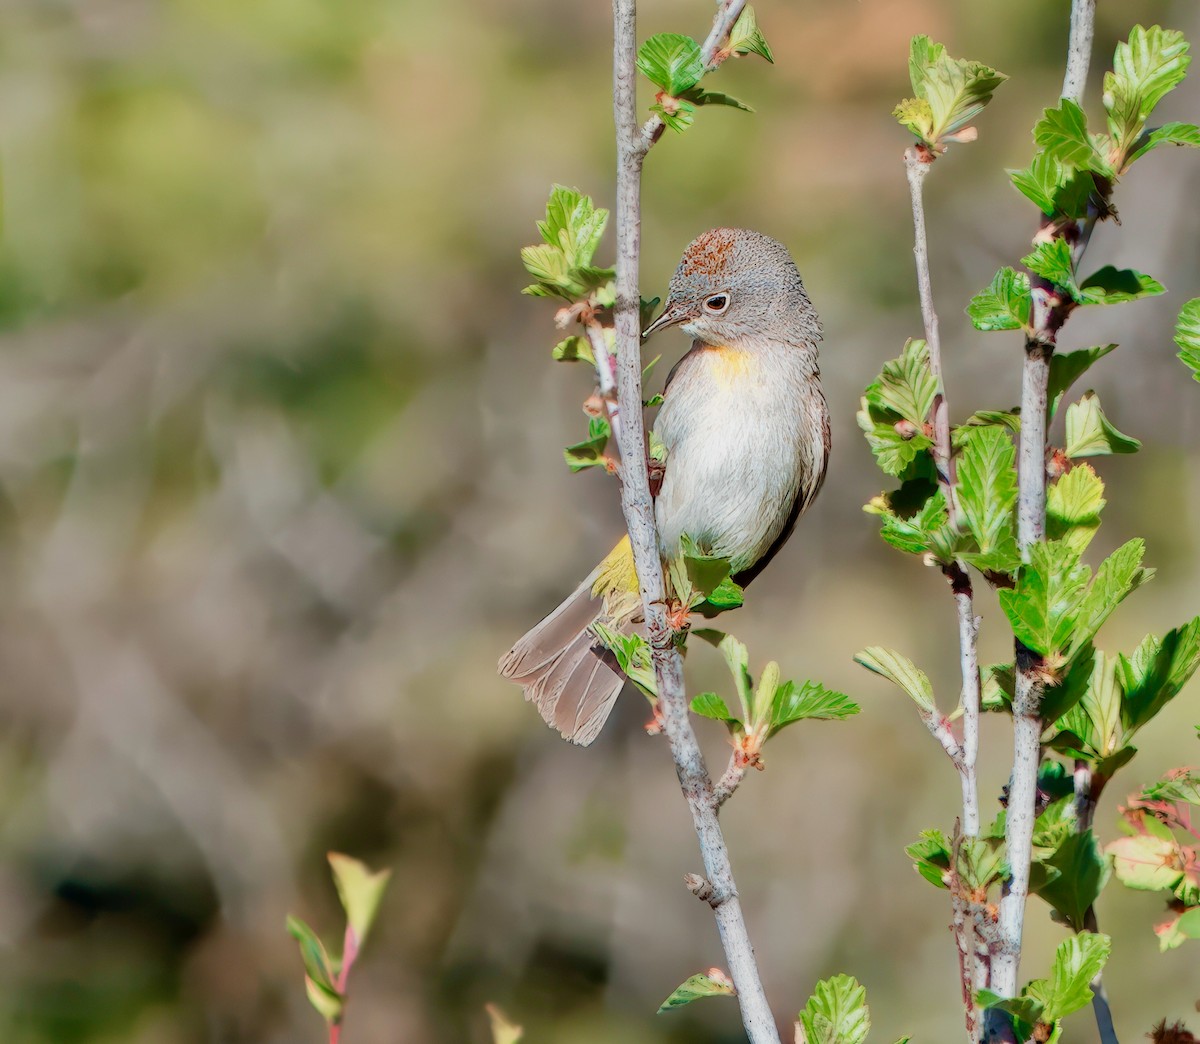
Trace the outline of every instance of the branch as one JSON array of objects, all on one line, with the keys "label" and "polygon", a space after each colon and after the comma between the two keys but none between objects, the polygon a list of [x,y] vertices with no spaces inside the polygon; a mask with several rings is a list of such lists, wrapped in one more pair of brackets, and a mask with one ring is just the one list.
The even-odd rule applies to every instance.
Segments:
[{"label": "branch", "polygon": [[[623,460],[622,505],[631,541],[653,661],[664,730],[699,841],[708,882],[712,887],[712,905],[749,1040],[754,1044],[779,1044],[780,1038],[765,995],[738,898],[727,849],[719,825],[712,783],[690,722],[682,671],[682,660],[665,615],[665,589],[646,459],[641,387],[639,286],[641,169],[646,149],[636,116],[636,0],[614,0],[614,111],[618,157],[616,206],[617,258],[615,321],[619,405],[622,418],[620,445]],[[722,12],[737,5],[726,3]]]},{"label": "branch", "polygon": [[[721,0],[712,27],[700,50],[706,73],[714,70],[729,56],[722,50],[722,46],[745,6],[748,0]],[[647,121],[641,130],[637,148],[643,157],[661,137],[665,129],[665,125],[658,114],[654,114]]]},{"label": "branch", "polygon": [[619,404],[616,394],[616,364],[609,351],[603,328],[593,317],[584,323],[586,334],[594,356],[598,391],[607,413],[611,431],[619,446],[620,442],[620,413]]},{"label": "branch", "polygon": [[[945,496],[950,526],[958,528],[958,513],[955,467],[952,452],[947,399],[941,356],[938,316],[934,309],[923,201],[923,183],[936,155],[923,145],[915,145],[906,150],[904,160],[909,185],[914,227],[914,251],[922,316],[929,353],[930,369],[938,384],[933,410],[934,441],[933,454],[939,484]],[[980,684],[977,649],[978,626],[973,607],[973,594],[969,573],[960,561],[944,570],[953,590],[958,622],[964,728],[964,740],[957,756],[951,755],[960,774],[963,802],[963,835],[976,838],[979,831],[979,811],[976,766],[978,747],[980,704]]]},{"label": "branch", "polygon": [[[1028,894],[1042,726],[1040,711],[1043,689],[1039,658],[1017,641],[1013,710],[1014,728],[1013,768],[1007,808],[1006,844],[1012,874],[1000,903],[998,952],[994,961],[992,990],[1004,997],[1016,996],[1026,898]],[[1018,543],[1025,558],[1032,543],[1045,540],[1047,391],[1051,361],[1057,336],[1068,311],[1057,288],[1041,279],[1033,278],[1032,332],[1026,339],[1022,379],[1021,422],[1018,459]],[[1078,101],[1086,82],[1091,54],[1095,0],[1073,0],[1070,39],[1063,95]]]}]

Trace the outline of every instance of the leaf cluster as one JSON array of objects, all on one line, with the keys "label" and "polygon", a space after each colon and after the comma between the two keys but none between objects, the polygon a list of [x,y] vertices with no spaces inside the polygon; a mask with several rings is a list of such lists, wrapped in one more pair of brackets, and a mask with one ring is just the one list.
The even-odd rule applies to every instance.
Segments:
[{"label": "leaf cluster", "polygon": [[373,873],[361,862],[343,854],[332,852],[327,855],[340,903],[346,916],[346,949],[338,960],[333,958],[315,932],[302,919],[289,915],[286,922],[287,931],[297,940],[305,972],[306,993],[311,1004],[331,1026],[341,1022],[346,1004],[345,974],[364,942],[375,919],[391,875],[390,868]]},{"label": "leaf cluster", "polygon": [[522,248],[521,259],[526,269],[536,280],[521,292],[531,296],[556,297],[575,302],[601,291],[610,299],[615,271],[611,268],[593,265],[593,258],[608,221],[608,210],[595,207],[591,198],[575,189],[554,185],[548,200],[545,219],[536,223],[543,243]]},{"label": "leaf cluster", "polygon": [[948,143],[972,141],[977,137],[977,131],[971,124],[991,99],[996,88],[1008,77],[981,62],[954,58],[948,55],[944,46],[923,35],[913,36],[910,45],[909,70],[914,97],[902,101],[892,113],[898,122],[912,132],[918,141],[935,153],[944,152]]}]

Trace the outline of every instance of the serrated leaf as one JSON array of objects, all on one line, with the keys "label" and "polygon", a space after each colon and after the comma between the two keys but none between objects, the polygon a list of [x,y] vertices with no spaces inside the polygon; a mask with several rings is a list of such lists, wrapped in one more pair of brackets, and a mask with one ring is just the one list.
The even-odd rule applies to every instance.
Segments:
[{"label": "serrated leaf", "polygon": [[[943,45],[935,43],[926,36],[920,35],[912,37],[909,60],[910,78],[916,99],[927,103],[929,110],[929,122],[917,121],[915,130],[904,118],[900,121],[930,146],[937,146],[962,134],[991,99],[995,90],[1008,77],[979,62],[949,57]],[[912,103],[902,103],[901,109]]]},{"label": "serrated leaf", "polygon": [[976,428],[968,435],[958,462],[958,501],[969,530],[974,537],[980,554],[986,556],[995,572],[1011,572],[1021,561],[1016,541],[1014,513],[1017,500],[1017,481],[1015,467],[1015,452],[1012,441],[999,427],[989,426]]},{"label": "serrated leaf", "polygon": [[892,115],[900,124],[911,132],[914,136],[923,141],[930,141],[933,137],[933,113],[929,102],[922,98],[909,98],[900,103],[892,110]]},{"label": "serrated leaf", "polygon": [[869,386],[865,394],[869,404],[883,410],[889,411],[920,429],[929,419],[938,391],[938,384],[930,369],[929,352],[925,340],[909,339],[899,357],[885,363],[878,379]]},{"label": "serrated leaf", "polygon": [[658,1009],[659,1014],[682,1007],[699,999],[718,996],[732,996],[735,992],[732,983],[727,980],[717,980],[706,974],[697,974],[690,977],[674,990]]},{"label": "serrated leaf", "polygon": [[678,97],[696,85],[704,75],[704,64],[699,44],[691,37],[670,33],[654,35],[644,42],[638,51],[636,62],[639,69],[649,80],[670,96]]},{"label": "serrated leaf", "polygon": [[1098,567],[1093,581],[1079,606],[1078,620],[1067,651],[1069,656],[1091,641],[1109,616],[1127,595],[1153,576],[1153,571],[1145,569],[1141,565],[1146,545],[1141,538],[1134,538],[1117,548]]},{"label": "serrated leaf", "polygon": [[729,709],[722,697],[713,692],[707,692],[697,695],[691,702],[691,711],[703,717],[729,724],[741,724],[740,720]]},{"label": "serrated leaf", "polygon": [[1118,880],[1127,887],[1138,890],[1155,891],[1174,889],[1184,875],[1182,856],[1178,844],[1174,840],[1146,834],[1138,834],[1117,839],[1106,846],[1106,850],[1113,860],[1113,870]]},{"label": "serrated leaf", "polygon": [[1056,238],[1037,243],[1034,250],[1022,259],[1022,264],[1031,271],[1068,292],[1074,300],[1079,300],[1079,289],[1075,282],[1074,263],[1070,246],[1064,238]]},{"label": "serrated leaf", "polygon": [[1087,1005],[1092,999],[1091,982],[1103,967],[1111,951],[1111,939],[1101,933],[1081,932],[1063,941],[1056,949],[1051,979],[1035,980],[1026,988],[1025,993],[1040,1000],[1043,1005],[1042,1020],[1055,1022]]},{"label": "serrated leaf", "polygon": [[812,995],[798,1017],[809,1044],[865,1044],[871,1024],[865,989],[852,976],[838,975],[817,983]]},{"label": "serrated leaf", "polygon": [[1090,171],[1077,171],[1063,165],[1056,157],[1040,150],[1034,156],[1029,166],[1022,170],[1007,170],[1008,175],[1015,188],[1039,207],[1045,215],[1079,219],[1086,215],[1089,205],[1096,193],[1095,179]]},{"label": "serrated leaf", "polygon": [[993,884],[1010,873],[1005,859],[1003,846],[997,842],[990,842],[984,839],[963,837],[959,842],[958,874],[966,888],[975,892],[985,892]]},{"label": "serrated leaf", "polygon": [[1196,148],[1200,148],[1200,128],[1193,124],[1178,122],[1170,122],[1162,126],[1143,133],[1138,138],[1134,145],[1134,150],[1125,161],[1126,168],[1138,159],[1163,144]]},{"label": "serrated leaf", "polygon": [[682,552],[687,575],[694,589],[706,597],[712,593],[730,576],[730,559],[705,553],[688,535],[684,534],[681,540]]},{"label": "serrated leaf", "polygon": [[924,554],[933,550],[941,535],[948,531],[949,525],[944,493],[939,489],[928,500],[919,512],[907,518],[903,518],[891,513],[884,514],[881,535],[884,540],[892,546],[907,553]]},{"label": "serrated leaf", "polygon": [[1148,29],[1138,25],[1131,30],[1128,40],[1117,45],[1114,57],[1114,69],[1104,76],[1103,102],[1107,113],[1108,124],[1117,152],[1124,153],[1141,133],[1146,121],[1162,98],[1184,79],[1190,59],[1187,55],[1188,44],[1182,33],[1153,26]]},{"label": "serrated leaf", "polygon": [[1075,458],[1113,454],[1124,454],[1137,452],[1141,447],[1140,441],[1119,431],[1105,416],[1095,392],[1089,391],[1078,402],[1068,406],[1066,413],[1065,451],[1068,457]]},{"label": "serrated leaf", "polygon": [[329,852],[327,856],[341,904],[346,914],[348,923],[356,936],[359,946],[363,944],[373,923],[392,874],[391,868],[372,872],[360,861],[341,853]]},{"label": "serrated leaf", "polygon": [[1180,802],[1200,806],[1200,770],[1177,770],[1167,778],[1148,785],[1142,790],[1142,800]]},{"label": "serrated leaf", "polygon": [[697,637],[716,647],[721,653],[732,676],[743,711],[743,720],[750,720],[752,716],[752,681],[749,669],[749,657],[746,645],[732,635],[713,629],[694,629],[691,636]]},{"label": "serrated leaf", "polygon": [[1046,531],[1049,539],[1065,541],[1076,552],[1083,553],[1100,525],[1100,514],[1106,503],[1103,496],[1104,484],[1089,464],[1079,464],[1057,480],[1047,490],[1047,514]]},{"label": "serrated leaf", "polygon": [[737,19],[730,33],[728,47],[731,52],[741,55],[752,53],[758,54],[770,63],[774,63],[773,54],[764,36],[758,26],[755,13],[752,7],[747,5]]},{"label": "serrated leaf", "polygon": [[772,736],[789,724],[805,719],[826,720],[841,720],[859,713],[860,706],[841,692],[830,690],[815,682],[807,681],[798,688],[793,681],[786,681],[776,689],[770,703],[768,737]]},{"label": "serrated leaf", "polygon": [[1049,871],[1041,885],[1032,889],[1049,903],[1076,932],[1083,930],[1087,911],[1095,902],[1107,881],[1110,873],[1109,866],[1091,829],[1081,833],[1070,833],[1053,854],[1040,862],[1044,869]]},{"label": "serrated leaf", "polygon": [[897,651],[877,646],[862,649],[853,659],[862,666],[892,682],[904,692],[925,712],[932,713],[936,709],[932,685],[927,675],[907,657]]},{"label": "serrated leaf", "polygon": [[546,220],[536,223],[545,244],[560,250],[569,267],[589,266],[607,224],[609,212],[602,208],[596,208],[591,198],[578,190],[555,184],[552,188],[547,204]]},{"label": "serrated leaf", "polygon": [[952,854],[952,847],[945,834],[937,830],[926,830],[921,833],[918,841],[906,846],[905,852],[914,861],[914,868],[927,880],[939,888],[948,888],[946,877],[950,867]]},{"label": "serrated leaf", "polygon": [[1178,356],[1191,371],[1194,379],[1200,382],[1200,298],[1195,298],[1186,303],[1181,310],[1175,330],[1174,340],[1179,349]]},{"label": "serrated leaf", "polygon": [[1051,359],[1047,394],[1048,408],[1048,418],[1053,418],[1056,414],[1062,399],[1073,383],[1097,361],[1116,349],[1117,344],[1100,345],[1065,353],[1056,352]]},{"label": "serrated leaf", "polygon": [[744,590],[730,575],[720,582],[715,589],[708,594],[701,608],[702,613],[705,605],[719,612],[738,608],[744,604]]},{"label": "serrated leaf", "polygon": [[1086,115],[1080,106],[1071,99],[1062,98],[1058,107],[1046,109],[1034,128],[1033,135],[1036,145],[1060,163],[1066,171],[1091,171],[1106,176],[1112,176],[1114,172],[1107,159],[1098,152],[1088,132]]},{"label": "serrated leaf", "polygon": [[1008,267],[999,270],[988,288],[976,294],[967,307],[967,313],[976,329],[984,331],[998,331],[1022,329],[1030,326],[1031,292],[1028,276]]},{"label": "serrated leaf", "polygon": [[1069,686],[1072,691],[1082,690],[1076,702],[1059,717],[1049,743],[1053,748],[1074,758],[1090,761],[1097,772],[1101,763],[1113,770],[1133,755],[1125,752],[1121,716],[1122,691],[1116,675],[1116,658],[1093,649],[1087,656],[1080,655],[1072,666],[1065,685],[1049,691],[1057,691]]},{"label": "serrated leaf", "polygon": [[650,111],[658,115],[667,127],[678,133],[682,133],[693,125],[696,108],[694,104],[684,99],[676,99],[667,104],[659,102],[651,106]]},{"label": "serrated leaf", "polygon": [[1083,304],[1114,304],[1132,301],[1165,293],[1163,285],[1153,278],[1142,273],[1128,269],[1118,269],[1110,265],[1102,268],[1086,279],[1081,285],[1079,299]]},{"label": "serrated leaf", "polygon": [[1000,604],[1012,627],[1015,637],[1031,650],[1046,658],[1066,646],[1071,637],[1086,590],[1091,571],[1080,563],[1078,554],[1062,542],[1042,542],[1031,545],[1029,562],[1021,568],[1014,588],[999,591]]},{"label": "serrated leaf", "polygon": [[605,450],[611,435],[611,427],[607,419],[601,416],[589,418],[589,435],[588,439],[564,448],[564,460],[572,472],[577,472],[586,468],[605,464]]},{"label": "serrated leaf", "polygon": [[1016,998],[1007,998],[987,989],[979,989],[976,994],[976,1004],[982,1009],[997,1009],[1010,1013],[1017,1020],[1018,1040],[1029,1040],[1034,1025],[1043,1020],[1044,1007],[1039,999],[1022,995]]},{"label": "serrated leaf", "polygon": [[1148,722],[1181,691],[1200,665],[1200,616],[1181,627],[1172,630],[1160,639],[1148,634],[1129,658],[1119,654],[1118,660],[1122,686],[1125,694],[1122,711],[1127,737]]},{"label": "serrated leaf", "polygon": [[588,628],[604,646],[614,654],[622,671],[647,694],[652,696],[656,696],[656,681],[650,648],[647,640],[637,633],[625,635],[596,620]]}]

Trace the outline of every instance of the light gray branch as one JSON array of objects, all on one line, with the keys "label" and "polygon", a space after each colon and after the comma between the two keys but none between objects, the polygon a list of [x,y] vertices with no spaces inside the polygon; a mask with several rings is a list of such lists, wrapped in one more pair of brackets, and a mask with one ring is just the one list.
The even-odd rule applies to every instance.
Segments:
[{"label": "light gray branch", "polygon": [[[700,49],[706,72],[710,72],[720,65],[728,55],[723,53],[722,46],[745,6],[748,0],[720,0],[712,28]],[[644,155],[659,139],[666,127],[660,116],[656,113],[649,118],[642,128],[638,148]]]},{"label": "light gray branch", "polygon": [[[1006,821],[1006,844],[1012,875],[999,907],[998,950],[993,966],[992,990],[1009,998],[1017,993],[1025,905],[1028,894],[1042,726],[1040,711],[1043,689],[1039,659],[1018,642],[1016,646],[1016,673],[1013,704],[1014,752]],[[1033,279],[1032,333],[1027,337],[1022,379],[1021,422],[1018,464],[1018,543],[1026,560],[1031,545],[1045,538],[1046,476],[1046,412],[1050,364],[1059,327],[1065,317],[1056,288],[1037,278]],[[1078,101],[1086,83],[1091,54],[1095,0],[1073,0],[1070,41],[1062,96]]]},{"label": "light gray branch", "polygon": [[712,895],[708,900],[713,909],[749,1040],[754,1044],[779,1044],[780,1038],[765,995],[738,898],[727,849],[719,825],[712,783],[690,722],[681,662],[665,612],[665,588],[647,467],[642,410],[639,289],[641,169],[646,150],[636,118],[636,0],[614,0],[614,109],[618,156],[616,212],[617,261],[615,319],[618,397],[622,419],[620,445],[623,460],[622,505],[632,544],[649,641],[651,645],[664,731],[692,817]]},{"label": "light gray branch", "polygon": [[609,350],[603,326],[593,318],[584,323],[587,338],[592,349],[597,377],[597,385],[600,397],[606,409],[612,433],[619,446],[620,442],[620,411],[616,393],[616,364]]},{"label": "light gray branch", "polygon": [[1093,44],[1096,0],[1075,0],[1072,5],[1067,61],[1061,97],[1080,103],[1087,83]]}]

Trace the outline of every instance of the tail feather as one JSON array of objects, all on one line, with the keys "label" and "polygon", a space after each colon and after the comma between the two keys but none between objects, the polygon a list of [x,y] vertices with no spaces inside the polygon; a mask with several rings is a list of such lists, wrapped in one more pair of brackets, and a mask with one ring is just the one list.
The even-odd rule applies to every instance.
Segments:
[{"label": "tail feather", "polygon": [[[597,568],[565,601],[517,642],[498,664],[501,675],[522,685],[526,699],[534,703],[544,720],[569,740],[580,745],[591,744],[603,726],[626,679],[615,658],[594,636],[589,627],[604,615],[603,599],[591,593],[599,572]],[[605,621],[620,630],[628,630],[632,625],[629,620]]]}]

